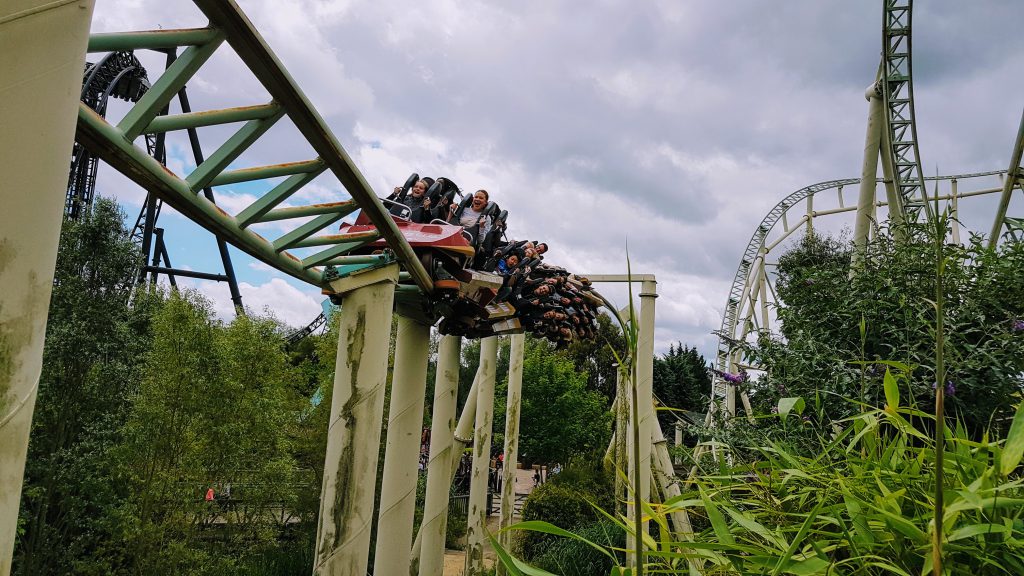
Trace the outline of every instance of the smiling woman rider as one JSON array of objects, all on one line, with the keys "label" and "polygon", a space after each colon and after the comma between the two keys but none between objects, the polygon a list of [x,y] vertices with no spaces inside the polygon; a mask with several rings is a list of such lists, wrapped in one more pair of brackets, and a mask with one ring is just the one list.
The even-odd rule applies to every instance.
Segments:
[{"label": "smiling woman rider", "polygon": [[492,225],[490,217],[482,213],[489,202],[489,195],[487,191],[481,189],[474,193],[471,204],[458,206],[452,204],[451,213],[448,223],[461,225],[476,238],[484,236],[488,233]]}]

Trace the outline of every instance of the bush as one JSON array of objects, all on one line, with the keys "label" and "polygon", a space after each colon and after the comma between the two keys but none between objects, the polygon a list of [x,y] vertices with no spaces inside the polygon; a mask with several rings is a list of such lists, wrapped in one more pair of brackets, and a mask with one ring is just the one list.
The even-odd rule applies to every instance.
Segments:
[{"label": "bush", "polygon": [[[584,542],[570,538],[559,538],[549,544],[532,562],[537,567],[564,576],[590,576],[609,573],[614,564],[610,558]],[[590,541],[608,548],[623,548],[625,544],[625,533],[620,526],[612,522],[605,520],[580,526],[575,529],[574,533]],[[619,558],[619,563],[624,562],[624,556]]]},{"label": "bush", "polygon": [[[601,519],[594,506],[607,510],[614,510],[615,504],[613,479],[598,466],[582,464],[569,466],[558,474],[551,477],[550,481],[534,489],[525,501],[522,514],[524,521],[541,520],[566,529],[595,524]],[[522,555],[528,560],[532,560],[548,550],[549,546],[557,541],[557,537],[537,532],[526,532],[520,541]]]},{"label": "bush", "polygon": [[468,529],[466,516],[460,515],[451,515],[450,513],[446,524],[445,547],[449,549],[462,549],[463,545],[461,540],[466,534]]},{"label": "bush", "polygon": [[[882,379],[885,369],[879,359],[897,361],[910,367],[904,392],[910,405],[930,406],[935,379],[934,354],[935,245],[924,230],[912,229],[901,243],[883,230],[868,246],[864,263],[851,277],[852,247],[841,240],[809,236],[779,258],[777,292],[784,305],[779,311],[781,338],[763,338],[752,354],[754,362],[768,371],[754,386],[752,397],[756,412],[767,412],[783,397],[802,396],[810,403],[820,391],[828,422],[861,413],[863,407],[883,404]],[[1011,407],[1006,400],[1020,392],[1024,383],[1024,334],[1019,327],[1024,315],[1024,284],[1019,281],[1024,265],[1024,243],[1008,242],[991,251],[975,236],[968,245],[944,245],[944,288],[945,356],[952,393],[947,396],[947,411],[958,414],[974,439],[991,426],[996,433],[1004,433]]]}]

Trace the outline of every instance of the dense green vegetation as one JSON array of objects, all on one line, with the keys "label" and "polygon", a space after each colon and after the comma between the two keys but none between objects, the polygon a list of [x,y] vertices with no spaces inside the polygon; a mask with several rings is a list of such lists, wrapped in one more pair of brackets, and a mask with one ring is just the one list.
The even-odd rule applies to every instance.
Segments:
[{"label": "dense green vegetation", "polygon": [[[30,442],[15,567],[16,574],[94,574],[285,573],[285,565],[304,573],[310,560],[323,451],[323,406],[310,406],[308,394],[312,381],[330,379],[316,365],[316,354],[290,360],[280,346],[280,325],[271,317],[242,316],[225,325],[215,319],[210,304],[194,292],[131,292],[139,256],[124,227],[124,216],[113,202],[100,199],[82,221],[66,223],[62,233],[39,393]],[[204,498],[212,488],[214,501]]]},{"label": "dense green vegetation", "polygon": [[[725,427],[711,430],[692,429],[717,447],[695,463],[695,475],[681,481],[682,495],[661,504],[645,504],[644,547],[647,561],[634,569],[624,568],[619,547],[598,536],[600,524],[611,522],[625,533],[636,533],[633,524],[608,513],[583,523],[554,514],[522,523],[523,541],[549,541],[554,535],[590,566],[597,552],[601,573],[918,575],[923,574],[1024,574],[1024,482],[1019,469],[1024,451],[1024,412],[1021,408],[1024,366],[1024,245],[1011,242],[989,251],[979,237],[962,246],[945,244],[945,218],[933,227],[909,227],[898,240],[882,230],[855,264],[852,247],[840,240],[809,236],[779,259],[777,291],[785,306],[779,310],[780,335],[763,337],[744,351],[749,361],[768,369],[746,385],[757,414],[753,425],[739,417]],[[567,560],[553,564],[530,548],[520,547],[517,557],[498,550],[511,574],[566,573]],[[694,532],[684,533],[670,523],[670,514],[685,510]]]},{"label": "dense green vegetation", "polygon": [[[65,223],[61,237],[43,365],[30,442],[15,554],[15,575],[60,574],[309,574],[311,568],[337,342],[336,330],[306,339],[288,351],[281,347],[284,326],[272,317],[249,313],[228,322],[215,318],[211,304],[196,292],[135,289],[141,257],[124,224],[124,215],[113,201],[100,198],[82,220]],[[601,344],[578,345],[558,353],[543,341],[529,341],[525,365],[521,452],[538,462],[597,462],[610,436],[609,395],[614,392],[614,356]],[[460,392],[467,392],[479,359],[479,342],[464,344]],[[661,369],[655,386],[670,398],[681,385],[689,396],[689,377]],[[496,414],[504,412],[509,343],[501,342]],[[601,317],[603,341],[619,342],[621,334],[608,317]],[[448,544],[454,546],[465,529],[465,518],[449,520]],[[431,396],[428,392],[424,420],[428,425]],[[505,420],[497,417],[498,445]],[[433,364],[426,385],[433,388]]]}]

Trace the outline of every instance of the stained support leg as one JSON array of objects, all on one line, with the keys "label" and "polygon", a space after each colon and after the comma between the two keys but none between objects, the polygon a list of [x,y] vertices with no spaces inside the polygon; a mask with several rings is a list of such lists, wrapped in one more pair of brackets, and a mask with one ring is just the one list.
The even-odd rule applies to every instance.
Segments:
[{"label": "stained support leg", "polygon": [[[675,476],[673,465],[666,439],[660,426],[655,423],[651,440],[653,444],[652,471],[656,482],[663,494],[663,500],[666,501],[681,494],[680,486]],[[673,537],[679,540],[691,540],[693,532],[687,513],[684,509],[670,513],[670,518],[672,523]]]},{"label": "stained support leg", "polygon": [[[640,296],[640,321],[636,363],[639,436],[639,461],[632,464],[639,467],[640,478],[635,488],[635,496],[646,502],[650,501],[652,443],[648,440],[652,437],[652,428],[656,423],[653,401],[653,372],[655,317],[655,301],[658,295],[655,280],[643,281]],[[638,564],[645,562],[645,555],[640,553],[637,557]]]},{"label": "stained support leg", "polygon": [[0,52],[3,62],[0,83],[0,171],[5,177],[2,207],[0,211],[0,575],[10,572],[29,434],[42,362],[43,347],[72,147],[93,4],[92,0],[54,3],[47,0],[13,0],[0,2]]},{"label": "stained support leg", "polygon": [[620,366],[616,371],[616,380],[617,392],[613,407],[615,416],[614,452],[615,456],[614,460],[616,465],[615,478],[616,510],[620,515],[626,513],[625,503],[628,498],[627,489],[622,475],[628,473],[629,421],[629,393],[626,388],[628,379]]},{"label": "stained support leg", "polygon": [[381,491],[374,562],[374,573],[383,575],[407,573],[413,536],[413,524],[415,511],[418,464],[423,416],[425,386],[429,349],[430,327],[399,315],[390,400],[389,417]]},{"label": "stained support leg", "polygon": [[[504,456],[501,507],[500,528],[504,529],[511,525],[515,502],[516,465],[518,456],[519,429],[525,341],[525,334],[516,334],[511,336],[510,361],[506,407]],[[511,532],[500,532],[500,542],[507,551],[511,545]],[[506,573],[505,566],[499,562],[497,572],[500,576]]]},{"label": "stained support leg", "polygon": [[[464,449],[472,442],[476,411],[476,404],[481,372],[478,367],[478,371],[467,395],[466,401],[452,436],[452,457],[450,462],[451,466],[447,473],[447,478],[444,482],[444,493],[446,499],[458,471]],[[410,565],[410,574],[415,574],[423,551],[424,530],[422,524],[413,543]],[[428,483],[430,475],[428,470]]]},{"label": "stained support leg", "polygon": [[327,444],[313,574],[325,576],[365,575],[368,562],[370,530],[373,519],[373,508],[387,370],[391,320],[398,266],[392,265],[386,268],[350,277],[331,286],[343,299]]},{"label": "stained support leg", "polygon": [[493,405],[498,337],[492,336],[481,340],[480,365],[480,377],[473,444],[473,465],[470,483],[470,494],[468,506],[466,559],[464,576],[477,576],[483,573],[483,559],[484,527],[487,515],[487,504],[488,480],[493,414]]},{"label": "stained support leg", "polygon": [[863,257],[866,249],[873,214],[876,195],[876,182],[881,140],[884,127],[884,104],[882,96],[875,91],[875,84],[871,85],[866,94],[869,104],[869,115],[867,125],[857,212],[855,221],[854,236],[855,251],[854,256],[855,262],[859,264]]},{"label": "stained support leg", "polygon": [[429,463],[423,520],[420,528],[422,552],[417,570],[414,564],[411,572],[420,576],[442,576],[445,544],[452,462],[461,452],[455,453],[454,438],[456,424],[455,417],[459,374],[461,338],[457,336],[444,336],[439,344],[433,405]]}]

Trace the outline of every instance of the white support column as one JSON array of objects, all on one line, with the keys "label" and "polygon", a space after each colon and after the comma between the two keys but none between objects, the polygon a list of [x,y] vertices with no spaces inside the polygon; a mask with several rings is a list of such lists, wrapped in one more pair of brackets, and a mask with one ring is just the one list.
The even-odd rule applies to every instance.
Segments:
[{"label": "white support column", "polygon": [[631,434],[629,430],[630,414],[630,393],[627,389],[627,375],[623,373],[623,368],[616,363],[616,396],[614,404],[615,414],[615,461],[616,468],[615,475],[615,491],[617,504],[616,508],[619,514],[628,512],[625,503],[628,498],[628,492],[622,475],[629,473],[629,451]]},{"label": "white support column", "polygon": [[[644,502],[650,501],[652,443],[648,440],[652,437],[652,430],[656,423],[653,401],[653,382],[655,315],[655,301],[658,296],[656,282],[652,279],[643,281],[640,294],[640,318],[636,365],[637,389],[637,409],[639,424],[639,462],[634,464],[639,467],[639,478],[638,485],[634,487],[634,496],[639,498]],[[646,555],[641,553],[637,557],[637,563],[645,563]]]},{"label": "white support column", "polygon": [[[451,466],[444,484],[445,503],[447,507],[447,495],[450,490],[458,470],[464,449],[472,440],[475,421],[477,398],[481,373],[479,367],[466,398],[466,401],[452,437],[452,457],[450,462]],[[413,543],[410,573],[416,573],[415,569],[419,562],[423,549],[424,532],[422,524]]]},{"label": "white support column", "polygon": [[387,373],[391,319],[398,268],[397,264],[333,282],[331,286],[335,293],[343,295],[337,357],[326,453],[314,566],[314,574],[322,576],[345,576],[365,574],[367,568],[385,390]]},{"label": "white support column", "polygon": [[951,183],[950,208],[950,216],[949,223],[951,227],[951,239],[954,244],[960,244],[961,240],[960,233],[960,224],[958,220],[958,182],[956,178],[952,178]]},{"label": "white support column", "polygon": [[855,252],[854,256],[855,262],[859,262],[866,249],[876,195],[876,182],[881,140],[885,121],[883,117],[884,107],[883,99],[877,88],[877,81],[867,89],[865,96],[869,103],[869,114],[867,124],[857,211],[856,215],[854,233]]},{"label": "white support column", "polygon": [[[430,456],[423,519],[420,529],[421,536],[419,570],[413,563],[410,573],[422,576],[442,576],[451,478],[452,460],[461,454],[454,451],[455,416],[459,375],[461,338],[457,336],[443,336],[439,344],[432,416],[432,430],[430,442]],[[416,549],[414,545],[414,562]]]},{"label": "white support column", "polygon": [[[657,484],[663,493],[665,501],[681,495],[680,487],[676,478],[672,461],[664,435],[660,425],[656,422],[652,430],[652,436],[651,440],[653,445],[652,470]],[[679,510],[670,514],[670,518],[672,522],[673,538],[689,541],[692,537],[693,532],[686,510]],[[677,436],[681,436],[681,429],[677,426]]]},{"label": "white support column", "polygon": [[46,0],[6,0],[0,3],[0,54],[3,61],[0,85],[0,169],[5,180],[0,220],[0,575],[11,571],[26,454],[41,367],[44,342],[72,146],[93,5],[93,0],[54,3]]},{"label": "white support column", "polygon": [[498,337],[492,336],[481,340],[479,389],[477,395],[477,405],[473,443],[473,465],[470,482],[470,494],[468,506],[466,556],[464,576],[477,576],[483,573],[483,557],[484,527],[487,515],[486,499],[488,488],[488,477],[493,415],[493,405]]},{"label": "white support column", "polygon": [[389,417],[381,491],[374,561],[374,573],[383,575],[407,573],[413,536],[413,524],[415,511],[418,463],[423,417],[425,386],[429,349],[430,327],[402,316],[398,316],[395,356],[390,399]]},{"label": "white support column", "polygon": [[[515,502],[515,486],[518,452],[519,429],[525,341],[525,334],[515,334],[511,336],[510,361],[506,407],[504,457],[502,487],[500,529],[511,526]],[[511,545],[511,532],[501,532],[499,538],[502,545],[507,551]],[[499,563],[496,571],[499,576],[507,573],[504,565]]]}]

